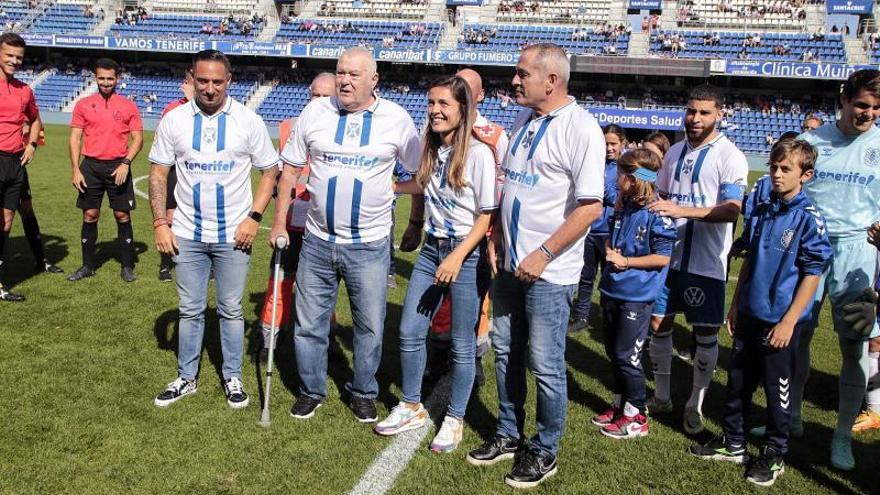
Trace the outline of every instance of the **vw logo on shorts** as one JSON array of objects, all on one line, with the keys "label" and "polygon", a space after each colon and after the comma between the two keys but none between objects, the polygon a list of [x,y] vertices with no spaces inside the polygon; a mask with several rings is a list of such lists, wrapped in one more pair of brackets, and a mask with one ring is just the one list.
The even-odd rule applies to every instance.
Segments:
[{"label": "vw logo on shorts", "polygon": [[698,287],[691,286],[687,288],[684,292],[684,300],[686,304],[692,307],[697,307],[702,306],[705,302],[706,296],[703,290]]}]

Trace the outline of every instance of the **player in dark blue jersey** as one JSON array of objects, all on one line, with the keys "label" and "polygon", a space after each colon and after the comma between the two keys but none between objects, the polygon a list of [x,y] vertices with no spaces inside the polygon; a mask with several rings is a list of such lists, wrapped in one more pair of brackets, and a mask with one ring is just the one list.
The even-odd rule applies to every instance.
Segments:
[{"label": "player in dark blue jersey", "polygon": [[802,325],[810,321],[812,304],[821,275],[831,261],[832,251],[823,216],[802,190],[803,184],[812,179],[817,153],[806,141],[794,140],[781,143],[772,150],[770,158],[770,180],[773,189],[768,201],[757,204],[744,227],[748,255],[741,268],[737,285],[728,315],[728,329],[734,339],[727,388],[727,400],[722,426],[725,433],[704,445],[693,445],[689,451],[698,457],[742,463],[746,458],[744,420],[748,415],[753,394],[759,384],[763,385],[767,398],[768,425],[761,454],[752,462],[747,473],[747,480],[762,486],[771,486],[784,471],[784,456],[788,449],[789,427],[791,421],[790,398],[799,335]]}]

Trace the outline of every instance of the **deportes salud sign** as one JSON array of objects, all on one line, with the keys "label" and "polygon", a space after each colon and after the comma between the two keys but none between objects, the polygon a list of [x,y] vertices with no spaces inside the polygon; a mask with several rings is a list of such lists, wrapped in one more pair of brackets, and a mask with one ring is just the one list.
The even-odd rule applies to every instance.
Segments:
[{"label": "deportes salud sign", "polygon": [[661,9],[661,0],[629,0],[628,5],[629,10],[639,10],[644,9],[657,10]]},{"label": "deportes salud sign", "polygon": [[618,108],[591,107],[586,109],[597,119],[600,126],[604,127],[609,124],[616,124],[626,128],[633,128],[655,130],[671,130],[675,131],[683,129],[683,122],[684,112],[672,110],[641,110]]}]

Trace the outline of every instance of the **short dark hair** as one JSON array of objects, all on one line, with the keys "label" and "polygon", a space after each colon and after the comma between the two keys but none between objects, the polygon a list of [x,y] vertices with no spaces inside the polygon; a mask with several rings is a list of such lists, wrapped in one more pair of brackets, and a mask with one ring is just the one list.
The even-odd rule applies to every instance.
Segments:
[{"label": "short dark hair", "polygon": [[804,140],[800,139],[788,139],[784,140],[780,139],[772,148],[769,159],[769,163],[778,163],[787,158],[790,158],[797,162],[803,174],[814,169],[815,163],[818,155],[816,150],[811,144]]},{"label": "short dark hair", "polygon": [[616,124],[609,124],[602,128],[603,134],[612,134],[617,136],[622,142],[626,142],[627,140],[626,130],[620,126]]},{"label": "short dark hair", "polygon": [[203,50],[195,54],[192,60],[192,69],[194,74],[195,68],[198,62],[204,61],[209,62],[219,62],[223,63],[228,73],[231,73],[231,64],[227,56],[222,51],[210,49],[208,50]]},{"label": "short dark hair", "polygon": [[873,69],[864,69],[852,73],[845,82],[842,87],[842,93],[848,100],[854,98],[863,90],[870,92],[876,96],[880,97],[880,71]]},{"label": "short dark hair", "polygon": [[708,101],[713,101],[718,109],[722,108],[724,101],[724,96],[722,91],[720,88],[707,84],[703,84],[692,89],[688,97],[688,100]]},{"label": "short dark hair", "polygon": [[26,48],[26,42],[18,33],[7,32],[0,35],[0,45],[4,45],[21,48]]},{"label": "short dark hair", "polygon": [[94,68],[94,72],[97,72],[98,69],[107,70],[113,70],[114,74],[118,75],[120,70],[119,64],[115,60],[105,57],[103,57],[96,60]]},{"label": "short dark hair", "polygon": [[795,131],[787,131],[782,134],[781,134],[777,140],[777,144],[782,141],[791,140],[795,140],[801,134]]}]

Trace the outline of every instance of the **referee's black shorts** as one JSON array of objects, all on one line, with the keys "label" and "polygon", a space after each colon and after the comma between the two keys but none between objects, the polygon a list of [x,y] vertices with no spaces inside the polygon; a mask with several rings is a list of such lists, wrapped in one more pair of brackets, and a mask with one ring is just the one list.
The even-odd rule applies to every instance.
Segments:
[{"label": "referee's black shorts", "polygon": [[176,209],[178,205],[174,194],[177,182],[176,166],[172,166],[167,179],[166,196],[166,210]]},{"label": "referee's black shorts", "polygon": [[21,166],[21,152],[15,153],[9,153],[0,151],[0,205],[4,209],[15,211],[19,209],[22,192],[26,185],[26,173],[24,167]]},{"label": "referee's black shorts", "polygon": [[125,157],[113,160],[99,160],[89,157],[85,157],[80,165],[80,170],[85,179],[86,185],[85,192],[79,193],[76,205],[79,209],[100,209],[105,190],[108,196],[110,207],[115,211],[130,211],[135,209],[136,204],[132,177],[130,171],[123,184],[116,186],[114,177],[111,175]]}]

